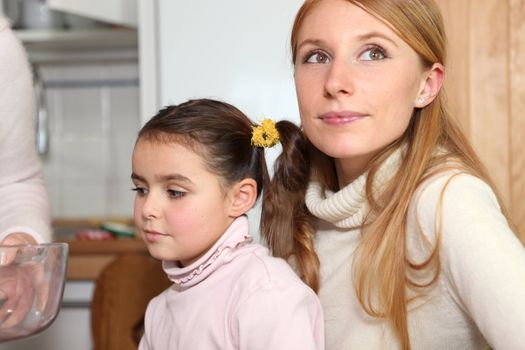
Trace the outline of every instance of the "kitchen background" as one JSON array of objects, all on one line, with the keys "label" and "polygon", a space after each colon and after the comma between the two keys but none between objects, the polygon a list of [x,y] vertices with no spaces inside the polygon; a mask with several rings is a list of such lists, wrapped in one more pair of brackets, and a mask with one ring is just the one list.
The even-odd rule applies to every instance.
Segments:
[{"label": "kitchen background", "polygon": [[140,126],[137,36],[136,30],[57,11],[51,11],[43,0],[4,1],[4,8],[8,10],[14,7],[18,9],[18,19],[12,22],[28,51],[35,74],[35,84],[41,86],[43,95],[39,100],[38,148],[42,156],[47,183],[51,198],[52,210],[54,218],[129,217],[132,209],[132,195],[130,190],[130,156],[135,136]]},{"label": "kitchen background", "polygon": [[49,143],[47,151],[43,156],[45,173],[51,198],[53,216],[57,218],[129,217],[132,210],[133,197],[131,192],[130,171],[130,156],[136,134],[140,126],[139,111],[138,71],[137,60],[123,60],[122,59],[87,62],[50,62],[37,65],[45,90],[44,96],[48,118],[48,133]]},{"label": "kitchen background", "polygon": [[[303,0],[192,0],[3,0],[4,9],[15,3],[51,8],[57,11],[59,19],[35,20],[25,28],[21,20],[18,34],[26,47],[43,86],[43,99],[40,128],[44,136],[40,138],[45,174],[51,196],[53,215],[56,221],[130,218],[133,197],[129,186],[130,156],[135,136],[141,125],[163,105],[201,96],[221,98],[233,103],[255,118],[265,116],[298,120],[288,46],[291,19]],[[517,0],[436,0],[443,9],[450,42],[447,88],[453,111],[489,168],[517,226],[520,237],[525,242],[525,155],[524,149],[525,120],[525,2]],[[91,349],[89,310],[93,280],[68,281],[64,299],[64,307],[54,325],[41,335],[14,343],[0,345],[0,350],[40,350]],[[250,214],[256,222],[258,215],[256,209]],[[271,160],[277,151],[269,154]]]}]

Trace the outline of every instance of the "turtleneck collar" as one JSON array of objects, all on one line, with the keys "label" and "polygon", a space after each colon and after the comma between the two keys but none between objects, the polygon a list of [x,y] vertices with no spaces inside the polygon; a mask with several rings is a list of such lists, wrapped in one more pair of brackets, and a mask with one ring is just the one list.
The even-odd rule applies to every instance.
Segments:
[{"label": "turtleneck collar", "polygon": [[[329,222],[340,228],[355,228],[361,226],[368,210],[368,204],[366,196],[366,183],[368,172],[366,172],[349,184],[337,192],[334,192],[324,188],[319,182],[314,181],[310,182],[306,192],[305,199],[306,206],[313,215],[319,218]],[[375,177],[372,190],[377,194],[380,190],[395,173],[400,164],[402,151],[399,147],[383,163],[379,168]]]},{"label": "turtleneck collar", "polygon": [[180,291],[187,289],[199,283],[204,280],[222,265],[232,260],[237,249],[249,243],[254,239],[249,235],[249,228],[247,216],[241,216],[233,221],[233,222],[215,244],[202,256],[190,265],[180,268],[176,261],[162,261],[163,268],[169,279],[173,282],[176,289]]}]

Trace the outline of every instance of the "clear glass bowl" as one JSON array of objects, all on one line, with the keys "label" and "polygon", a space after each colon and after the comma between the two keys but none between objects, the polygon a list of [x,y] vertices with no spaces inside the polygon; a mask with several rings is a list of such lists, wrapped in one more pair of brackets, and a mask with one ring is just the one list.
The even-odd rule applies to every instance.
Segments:
[{"label": "clear glass bowl", "polygon": [[8,246],[0,245],[0,273],[0,342],[22,338],[45,330],[55,319],[59,311],[63,294],[68,252],[68,245],[64,243],[51,243],[38,245],[18,245]]}]

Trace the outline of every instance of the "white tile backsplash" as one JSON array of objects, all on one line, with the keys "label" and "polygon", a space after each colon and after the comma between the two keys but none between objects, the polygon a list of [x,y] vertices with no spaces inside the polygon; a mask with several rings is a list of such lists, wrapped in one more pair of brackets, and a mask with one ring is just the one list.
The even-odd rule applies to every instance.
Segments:
[{"label": "white tile backsplash", "polygon": [[134,147],[136,130],[132,135],[119,135],[111,137],[110,141],[110,154],[109,158],[111,162],[110,166],[108,168],[112,175],[109,179],[113,180],[126,180],[131,187],[131,182],[130,178],[131,174],[131,153]]},{"label": "white tile backsplash", "polygon": [[71,217],[78,218],[79,216],[88,217],[102,217],[106,215],[107,209],[107,203],[110,195],[109,195],[107,183],[99,181],[64,180],[62,187],[62,191],[65,195],[63,199],[63,206],[59,209],[62,214],[61,217]]},{"label": "white tile backsplash", "polygon": [[61,79],[70,81],[83,80],[90,80],[103,79],[107,77],[107,70],[106,68],[107,64],[91,63],[72,63],[68,64],[62,64],[55,72],[55,77]]},{"label": "white tile backsplash", "polygon": [[45,175],[50,194],[53,217],[58,218],[127,217],[132,217],[133,194],[130,190],[131,155],[136,135],[140,126],[139,109],[138,67],[137,62],[124,61],[107,63],[44,65],[39,69],[44,81],[46,102],[49,117],[50,143],[49,153],[43,158]]},{"label": "white tile backsplash", "polygon": [[137,101],[139,100],[139,90],[135,87],[121,87],[119,88],[113,88],[109,89],[109,117],[110,132],[112,136],[120,136],[133,135],[133,140],[138,132],[138,125],[135,121],[131,122],[130,117],[139,115],[138,105]]},{"label": "white tile backsplash", "polygon": [[132,217],[133,209],[134,197],[135,193],[131,191],[132,183],[128,175],[128,179],[115,180],[111,181],[108,185],[108,191],[107,212],[108,216],[113,217],[121,217],[124,213],[128,214],[124,216]]},{"label": "white tile backsplash", "polygon": [[56,116],[61,119],[62,131],[66,136],[80,137],[84,136],[101,135],[104,131],[104,119],[106,116],[102,113],[103,107],[103,102],[102,98],[103,92],[101,88],[72,88],[68,89],[60,89],[59,94],[61,97],[60,102],[60,109]]},{"label": "white tile backsplash", "polygon": [[60,176],[62,180],[70,180],[89,181],[106,182],[107,175],[111,173],[110,167],[112,162],[111,157],[113,152],[110,151],[110,140],[103,137],[83,137],[71,138],[75,134],[70,133],[67,137],[53,142],[54,147],[50,148],[50,159],[57,161],[59,165]]},{"label": "white tile backsplash", "polygon": [[134,79],[138,78],[139,74],[138,65],[135,63],[123,63],[117,64],[110,64],[106,65],[106,68],[108,77],[115,79]]}]

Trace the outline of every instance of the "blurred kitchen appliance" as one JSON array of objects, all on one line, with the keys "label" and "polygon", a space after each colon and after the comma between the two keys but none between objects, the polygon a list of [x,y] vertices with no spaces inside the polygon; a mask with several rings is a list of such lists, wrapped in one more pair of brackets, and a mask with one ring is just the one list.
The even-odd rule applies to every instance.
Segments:
[{"label": "blurred kitchen appliance", "polygon": [[2,5],[5,15],[11,19],[13,28],[18,29],[56,29],[63,28],[64,24],[63,14],[61,12],[52,10],[49,8],[46,0],[2,0]]}]

